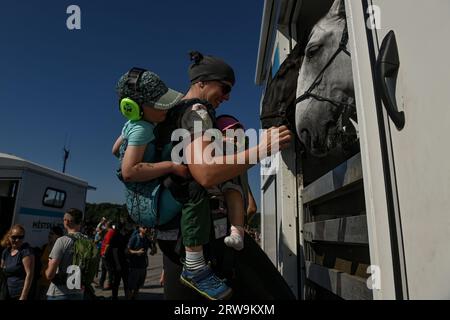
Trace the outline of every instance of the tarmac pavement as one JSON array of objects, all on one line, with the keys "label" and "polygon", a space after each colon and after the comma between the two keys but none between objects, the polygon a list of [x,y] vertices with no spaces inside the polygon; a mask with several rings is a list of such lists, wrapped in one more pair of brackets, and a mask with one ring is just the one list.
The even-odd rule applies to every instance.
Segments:
[{"label": "tarmac pavement", "polygon": [[[153,256],[149,256],[149,265],[147,269],[147,274],[144,286],[140,290],[138,295],[137,300],[164,300],[164,289],[160,286],[159,281],[163,266],[163,257],[161,252],[158,247],[158,252]],[[104,290],[99,288],[95,288],[95,293],[97,297],[102,297],[105,299],[110,299],[112,295],[112,290]],[[123,283],[121,282],[119,289],[119,300],[124,300],[125,296],[123,288]],[[95,279],[96,282],[99,279]]]}]

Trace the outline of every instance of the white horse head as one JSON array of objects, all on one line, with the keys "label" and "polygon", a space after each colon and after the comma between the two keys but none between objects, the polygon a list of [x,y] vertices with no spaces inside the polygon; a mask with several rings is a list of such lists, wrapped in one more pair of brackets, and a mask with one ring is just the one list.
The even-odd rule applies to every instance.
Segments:
[{"label": "white horse head", "polygon": [[[335,1],[328,14],[317,23],[312,30],[305,51],[305,56],[299,74],[297,86],[297,97],[302,97],[296,107],[296,128],[299,138],[306,148],[313,156],[322,157],[339,144],[343,144],[352,136],[351,140],[356,140],[355,128],[351,126],[349,113],[356,120],[356,109],[354,105],[354,89],[352,76],[351,59],[347,46],[347,33],[344,1],[340,0]],[[306,94],[309,88],[311,95]]]}]

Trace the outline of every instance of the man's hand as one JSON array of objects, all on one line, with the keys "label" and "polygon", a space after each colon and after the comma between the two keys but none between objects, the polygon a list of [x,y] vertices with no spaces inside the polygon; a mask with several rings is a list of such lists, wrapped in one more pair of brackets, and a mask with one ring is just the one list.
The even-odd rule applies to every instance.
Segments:
[{"label": "man's hand", "polygon": [[259,157],[264,158],[273,154],[288,147],[292,138],[292,133],[285,125],[278,127],[272,127],[264,131],[262,135],[261,134],[261,139],[259,145],[258,144]]}]

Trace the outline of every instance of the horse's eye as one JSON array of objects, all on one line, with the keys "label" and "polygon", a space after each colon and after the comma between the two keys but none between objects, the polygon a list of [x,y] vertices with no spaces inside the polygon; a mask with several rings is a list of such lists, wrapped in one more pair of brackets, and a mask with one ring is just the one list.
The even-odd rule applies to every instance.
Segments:
[{"label": "horse's eye", "polygon": [[314,45],[312,46],[311,46],[306,49],[306,53],[305,54],[307,58],[311,58],[321,49],[321,45]]}]

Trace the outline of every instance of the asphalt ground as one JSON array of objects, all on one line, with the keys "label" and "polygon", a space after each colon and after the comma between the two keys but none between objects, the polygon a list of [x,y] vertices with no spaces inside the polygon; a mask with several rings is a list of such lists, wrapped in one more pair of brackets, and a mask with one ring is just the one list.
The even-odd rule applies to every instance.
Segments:
[{"label": "asphalt ground", "polygon": [[[164,300],[164,289],[159,285],[160,277],[163,267],[163,257],[161,252],[158,247],[158,252],[153,256],[149,256],[149,265],[147,269],[147,273],[146,278],[144,285],[140,290],[137,300]],[[104,290],[100,288],[96,288],[95,291],[97,297],[106,299],[110,299],[112,295],[112,290]],[[123,288],[123,283],[121,282],[118,295],[119,300],[125,300],[125,296]],[[99,279],[95,279],[96,282]]]}]

